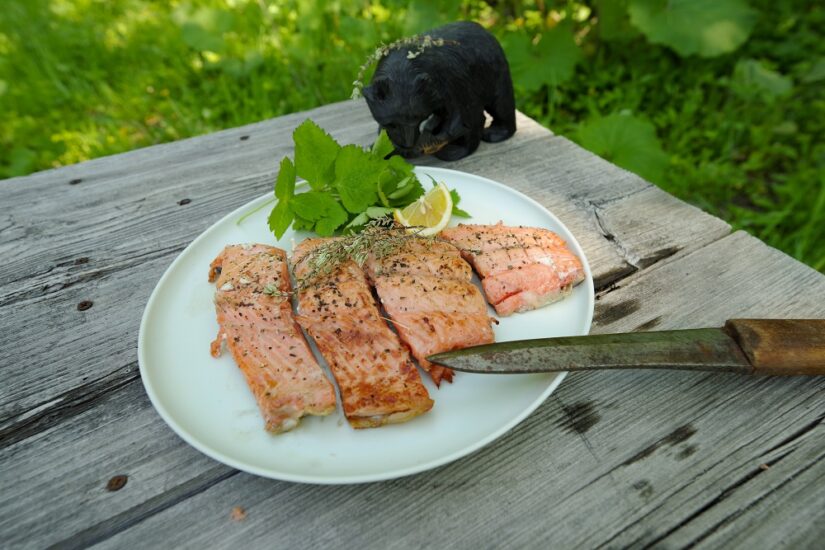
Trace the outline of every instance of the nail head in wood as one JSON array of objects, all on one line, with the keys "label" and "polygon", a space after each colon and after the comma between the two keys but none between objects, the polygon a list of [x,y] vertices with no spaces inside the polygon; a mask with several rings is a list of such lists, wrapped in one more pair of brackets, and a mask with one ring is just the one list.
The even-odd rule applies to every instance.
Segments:
[{"label": "nail head in wood", "polygon": [[115,475],[107,482],[106,489],[111,492],[119,491],[127,484],[128,480],[128,475]]}]

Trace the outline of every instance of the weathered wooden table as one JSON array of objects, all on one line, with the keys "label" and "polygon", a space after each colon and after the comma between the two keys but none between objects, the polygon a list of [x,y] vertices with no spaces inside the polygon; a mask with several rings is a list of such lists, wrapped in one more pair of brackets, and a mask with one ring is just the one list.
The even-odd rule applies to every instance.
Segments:
[{"label": "weathered wooden table", "polygon": [[[571,375],[535,413],[506,436],[474,454],[433,471],[393,481],[352,486],[313,486],[274,481],[236,471],[200,454],[172,432],[153,409],[139,379],[136,350],[139,320],[152,289],[173,258],[197,235],[228,212],[271,189],[279,157],[291,152],[291,130],[309,115],[342,142],[370,143],[376,129],[363,102],[345,102],[240,128],[0,182],[0,458],[0,546],[217,547],[232,545],[285,548],[338,547],[372,548],[660,546],[815,547],[825,534],[825,377],[763,378],[651,371],[597,372]],[[825,317],[825,278],[821,274],[607,162],[521,116],[517,135],[501,145],[483,144],[474,156],[448,166],[503,182],[541,202],[563,220],[582,244],[593,268],[598,298],[593,333],[715,326],[730,317]],[[246,511],[244,520],[230,517],[238,505]]]}]

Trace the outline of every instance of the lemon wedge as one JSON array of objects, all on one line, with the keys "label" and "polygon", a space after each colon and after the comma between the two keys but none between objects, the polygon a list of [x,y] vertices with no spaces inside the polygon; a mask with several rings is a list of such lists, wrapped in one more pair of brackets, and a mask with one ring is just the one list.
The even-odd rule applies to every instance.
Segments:
[{"label": "lemon wedge", "polygon": [[446,227],[450,220],[453,206],[451,195],[449,190],[444,183],[438,183],[435,187],[415,201],[402,209],[395,209],[393,214],[396,221],[406,227],[415,227],[418,235],[425,236],[431,236],[436,234]]}]

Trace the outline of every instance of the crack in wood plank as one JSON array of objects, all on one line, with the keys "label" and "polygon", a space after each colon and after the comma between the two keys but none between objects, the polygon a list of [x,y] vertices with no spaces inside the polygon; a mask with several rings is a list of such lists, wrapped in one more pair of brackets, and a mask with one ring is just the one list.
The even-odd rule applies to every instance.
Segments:
[{"label": "crack in wood plank", "polygon": [[[637,268],[633,271],[643,268],[648,267],[679,252],[683,248],[678,246],[672,246],[654,251],[644,256],[639,256],[631,251],[615,233],[609,228],[609,224],[602,212],[602,204],[592,201],[585,201],[587,205],[588,210],[592,212],[596,224],[604,238],[615,246],[617,252],[630,267]],[[706,246],[710,243],[703,243],[702,246]],[[636,194],[631,192],[629,195]]]},{"label": "crack in wood plank", "polygon": [[137,361],[126,365],[102,378],[75,388],[54,399],[11,417],[4,419],[0,428],[0,450],[48,429],[93,407],[106,395],[120,391],[140,378]]},{"label": "crack in wood plank", "polygon": [[[187,246],[183,244],[176,244],[162,248],[157,248],[130,256],[108,264],[92,269],[75,273],[68,271],[57,275],[57,280],[39,282],[35,279],[47,277],[58,268],[79,265],[76,260],[60,262],[46,270],[26,277],[29,281],[34,280],[28,286],[11,292],[0,297],[0,308],[32,299],[46,297],[78,285],[94,281],[120,271],[133,268],[146,261],[179,253]],[[10,284],[18,281],[9,281]]]},{"label": "crack in wood plank", "polygon": [[[761,467],[757,467],[732,484],[723,489],[719,495],[698,509],[669,530],[644,545],[645,549],[653,548],[657,544],[702,515],[735,493],[735,491],[766,471]],[[774,466],[793,452],[791,449],[790,451],[775,458],[766,464],[769,467]],[[688,547],[692,547],[711,534],[716,529],[721,525],[717,524],[711,530],[701,537],[693,541]],[[793,478],[789,478],[786,482],[791,480]]]},{"label": "crack in wood plank", "polygon": [[770,454],[775,451],[790,444],[799,440],[811,432],[822,423],[825,421],[825,413],[782,440],[765,452],[766,455]]},{"label": "crack in wood plank", "polygon": [[140,523],[144,520],[200,493],[240,473],[240,471],[224,466],[219,466],[207,471],[196,477],[188,480],[175,488],[153,497],[130,509],[81,531],[66,539],[53,544],[48,548],[75,549],[86,548],[109,538]]}]

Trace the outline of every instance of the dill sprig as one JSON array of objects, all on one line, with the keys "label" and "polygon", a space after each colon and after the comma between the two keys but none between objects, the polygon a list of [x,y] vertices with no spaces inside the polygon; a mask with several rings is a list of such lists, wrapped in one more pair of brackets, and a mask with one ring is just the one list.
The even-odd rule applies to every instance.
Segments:
[{"label": "dill sprig", "polygon": [[417,234],[424,228],[404,227],[387,217],[373,220],[366,224],[363,230],[359,233],[327,240],[302,257],[297,263],[308,265],[308,271],[304,276],[297,278],[295,288],[289,292],[283,292],[274,285],[266,285],[263,293],[274,296],[287,296],[308,288],[330,274],[350,260],[362,267],[371,256],[378,260],[400,251],[407,243],[414,239],[425,239],[432,240],[436,238]]},{"label": "dill sprig", "polygon": [[433,38],[431,35],[426,34],[422,35],[415,35],[397,40],[389,44],[381,44],[366,60],[361,66],[356,79],[353,83],[352,99],[356,99],[362,96],[362,92],[364,85],[363,80],[369,68],[391,52],[392,50],[406,47],[410,49],[407,54],[407,59],[414,59],[424,52],[425,48],[443,46],[446,44],[458,44],[458,42],[453,40],[445,40],[442,38]]}]

